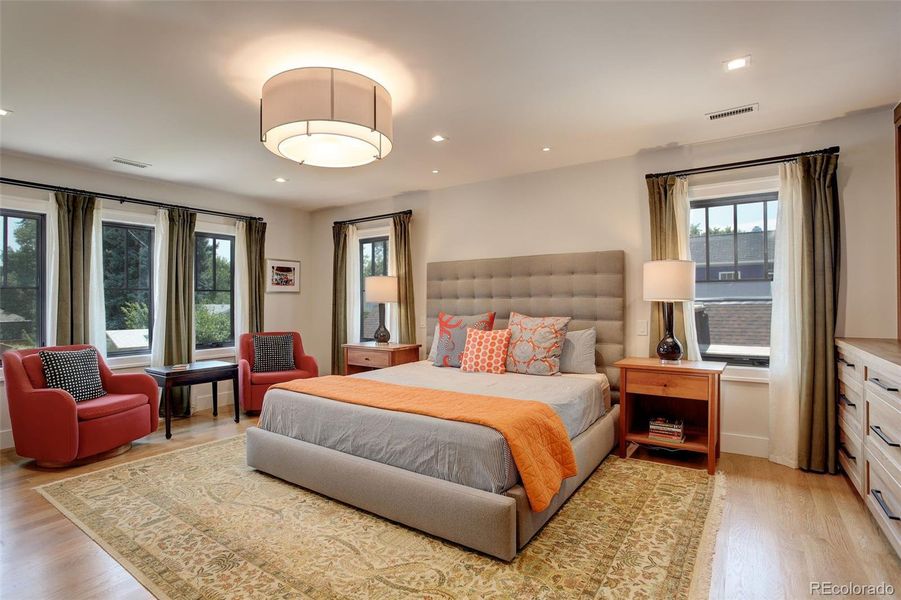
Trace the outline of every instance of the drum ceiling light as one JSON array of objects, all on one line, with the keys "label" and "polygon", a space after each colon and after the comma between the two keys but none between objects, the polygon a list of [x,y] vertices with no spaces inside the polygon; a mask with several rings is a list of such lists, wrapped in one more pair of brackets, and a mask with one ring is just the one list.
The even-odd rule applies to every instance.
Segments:
[{"label": "drum ceiling light", "polygon": [[315,67],[287,70],[267,80],[262,89],[260,124],[260,139],[267,149],[277,155],[302,164],[335,168],[360,166],[388,156],[392,149],[393,124],[390,95],[382,85],[363,75],[342,69]]}]

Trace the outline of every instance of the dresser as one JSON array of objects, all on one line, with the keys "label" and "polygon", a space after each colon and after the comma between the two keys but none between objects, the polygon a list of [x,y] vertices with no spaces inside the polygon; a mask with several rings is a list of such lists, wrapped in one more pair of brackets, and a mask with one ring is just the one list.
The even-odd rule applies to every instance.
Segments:
[{"label": "dresser", "polygon": [[853,485],[864,499],[866,505],[896,551],[901,556],[901,341],[890,339],[836,338],[837,375],[838,379],[836,396],[839,431],[839,462]]}]

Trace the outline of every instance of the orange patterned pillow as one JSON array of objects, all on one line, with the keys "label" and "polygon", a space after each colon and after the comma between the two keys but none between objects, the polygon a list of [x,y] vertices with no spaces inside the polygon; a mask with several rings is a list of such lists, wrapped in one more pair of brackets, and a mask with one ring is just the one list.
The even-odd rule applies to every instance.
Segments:
[{"label": "orange patterned pillow", "polygon": [[505,364],[511,333],[509,329],[486,331],[468,328],[465,347],[461,359],[461,370],[467,372],[477,372],[501,374],[506,372]]}]

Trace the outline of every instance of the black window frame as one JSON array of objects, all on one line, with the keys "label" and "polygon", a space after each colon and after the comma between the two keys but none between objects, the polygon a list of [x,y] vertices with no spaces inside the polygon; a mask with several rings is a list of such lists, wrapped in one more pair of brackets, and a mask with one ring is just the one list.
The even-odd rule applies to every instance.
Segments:
[{"label": "black window frame", "polygon": [[[770,191],[708,199],[690,201],[690,210],[704,209],[705,224],[705,246],[704,279],[698,279],[696,270],[696,283],[711,283],[741,281],[773,281],[773,277],[768,268],[770,264],[768,236],[768,203],[772,201],[779,202],[778,191]],[[739,272],[738,263],[739,259],[738,244],[738,226],[737,205],[763,203],[763,276],[730,280],[712,279],[710,273],[710,230],[709,209],[722,206],[733,206],[732,232],[733,240],[733,264],[735,273]],[[719,361],[736,366],[769,367],[770,356],[763,357],[738,354],[709,354],[702,351],[701,356],[703,360]]]},{"label": "black window frame", "polygon": [[[235,236],[231,235],[205,232],[195,232],[194,251],[194,283],[193,288],[195,297],[193,314],[196,321],[196,292],[220,292],[229,291],[230,299],[230,338],[224,342],[216,342],[208,344],[199,344],[196,340],[196,323],[195,327],[195,349],[199,350],[235,347]],[[199,289],[199,267],[200,263],[199,258],[200,246],[199,242],[202,238],[213,239],[213,289]],[[216,289],[216,275],[217,271],[215,258],[217,254],[217,240],[230,241],[230,280],[231,284],[229,290]]]},{"label": "black window frame", "polygon": [[[107,352],[107,356],[111,357],[132,356],[145,356],[150,354],[152,350],[154,315],[154,279],[155,267],[154,263],[155,253],[155,235],[154,226],[103,220],[101,226],[101,239],[103,235],[103,228],[107,227],[126,230],[134,230],[147,231],[151,232],[149,249],[150,257],[150,266],[148,288],[136,288],[128,287],[128,243],[125,244],[125,259],[123,263],[125,271],[125,277],[126,287],[116,289],[140,291],[149,291],[148,318],[148,347],[146,351],[131,351],[127,350]],[[103,266],[104,303],[106,301],[106,268]]]},{"label": "black window frame", "polygon": [[[11,209],[0,208],[0,225],[3,229],[2,234],[2,245],[3,261],[0,267],[0,291],[7,289],[34,289],[38,300],[36,313],[38,337],[37,341],[37,348],[46,346],[47,335],[46,328],[47,291],[46,286],[46,215],[42,213]],[[8,286],[8,261],[7,257],[8,245],[8,218],[34,219],[37,223],[36,247],[37,251],[37,268],[34,286]]]},{"label": "black window frame", "polygon": [[[368,337],[364,336],[364,309],[366,304],[365,297],[365,280],[366,276],[383,275],[388,276],[389,252],[389,236],[385,235],[362,238],[359,241],[360,289],[360,338],[361,342],[374,341],[374,337]],[[367,243],[373,245],[373,259],[371,263],[374,267],[375,245],[377,243],[384,246],[384,273],[372,273],[366,274],[363,270],[363,259],[364,247]]]}]

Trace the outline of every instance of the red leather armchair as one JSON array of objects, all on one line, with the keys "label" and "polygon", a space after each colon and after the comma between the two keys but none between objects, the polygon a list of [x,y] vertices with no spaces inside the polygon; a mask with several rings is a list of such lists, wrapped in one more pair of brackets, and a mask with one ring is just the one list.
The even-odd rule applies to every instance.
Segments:
[{"label": "red leather armchair", "polygon": [[[239,341],[239,381],[241,406],[245,412],[257,412],[262,410],[264,396],[269,387],[274,384],[299,379],[317,377],[319,373],[318,365],[314,357],[304,353],[301,335],[297,332],[262,332],[254,334],[241,334]],[[254,356],[253,335],[285,335],[293,335],[293,344],[295,369],[287,371],[261,372],[253,372]]]},{"label": "red leather armchair", "polygon": [[41,350],[57,351],[80,350],[92,347],[86,344],[11,351],[2,354],[5,386],[16,453],[22,456],[36,459],[42,466],[59,466],[118,448],[157,430],[159,422],[158,412],[159,398],[157,385],[150,376],[143,374],[114,374],[98,353],[98,359],[101,378],[107,395],[91,400],[76,402],[69,393],[60,389],[47,388],[41,359],[38,354]]}]

